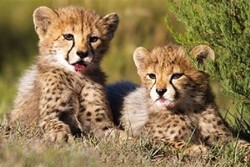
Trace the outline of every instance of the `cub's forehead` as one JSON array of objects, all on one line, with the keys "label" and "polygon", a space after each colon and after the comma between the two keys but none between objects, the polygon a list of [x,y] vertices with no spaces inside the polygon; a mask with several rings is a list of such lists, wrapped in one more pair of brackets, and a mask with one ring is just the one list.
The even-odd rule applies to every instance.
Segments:
[{"label": "cub's forehead", "polygon": [[70,22],[71,24],[75,22],[75,23],[80,22],[89,22],[89,21],[93,22],[100,19],[102,17],[95,12],[95,11],[82,8],[81,7],[69,6],[70,7],[61,8],[57,10],[56,11],[60,19],[60,21],[66,22]]},{"label": "cub's forehead", "polygon": [[154,49],[150,52],[149,58],[151,59],[150,61],[154,62],[155,65],[160,67],[163,68],[165,67],[178,65],[181,66],[190,66],[189,60],[183,48],[179,46],[171,45],[167,45],[169,46],[159,47],[158,47]]}]

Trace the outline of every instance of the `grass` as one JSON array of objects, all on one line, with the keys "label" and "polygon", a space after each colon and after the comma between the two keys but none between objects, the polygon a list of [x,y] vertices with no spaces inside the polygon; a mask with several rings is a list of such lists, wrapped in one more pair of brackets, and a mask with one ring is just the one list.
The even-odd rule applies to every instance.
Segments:
[{"label": "grass", "polygon": [[41,135],[38,131],[28,132],[24,129],[20,129],[15,131],[5,131],[6,127],[5,124],[2,124],[0,134],[0,166],[17,166],[21,167],[38,166],[55,167],[89,166],[91,167],[108,166],[143,166],[147,167],[154,166],[179,166],[190,167],[195,166],[199,167],[208,166],[246,166],[247,164],[242,161],[242,153],[240,150],[236,150],[232,144],[225,147],[216,147],[210,151],[211,153],[203,157],[199,157],[193,158],[184,156],[179,152],[168,150],[166,147],[149,145],[146,138],[140,138],[137,140],[120,140],[117,138],[107,139],[109,138],[103,138],[99,140],[91,138],[79,138],[69,143],[46,143],[41,139]]}]

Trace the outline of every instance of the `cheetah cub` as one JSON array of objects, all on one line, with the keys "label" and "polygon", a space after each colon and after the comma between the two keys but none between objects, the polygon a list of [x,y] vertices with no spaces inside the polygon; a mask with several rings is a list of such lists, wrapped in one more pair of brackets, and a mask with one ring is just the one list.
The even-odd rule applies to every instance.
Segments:
[{"label": "cheetah cub", "polygon": [[[152,143],[161,143],[181,151],[185,154],[195,156],[206,154],[210,148],[219,143],[230,142],[233,138],[228,126],[221,116],[210,88],[209,83],[208,74],[193,67],[191,62],[182,47],[174,45],[168,45],[163,47],[157,47],[150,51],[142,47],[137,48],[133,55],[134,60],[142,85],[134,91],[130,92],[124,99],[123,108],[121,112],[121,123],[131,136],[145,135]],[[205,45],[201,45],[194,48],[191,52],[201,63],[208,57],[214,59],[214,54],[212,49]],[[250,144],[240,139],[237,144],[246,150],[250,150]]]},{"label": "cheetah cub", "polygon": [[21,79],[19,84],[17,96],[15,100],[13,109],[9,114],[9,120],[11,124],[18,122],[21,126],[28,127],[37,126],[41,127],[44,133],[44,138],[50,141],[58,141],[67,140],[74,135],[80,135],[83,133],[92,133],[97,136],[101,136],[107,132],[113,126],[112,119],[104,88],[105,76],[100,67],[100,63],[105,52],[108,50],[109,44],[118,26],[119,19],[115,12],[102,17],[93,11],[72,6],[54,10],[44,6],[36,9],[33,14],[33,20],[36,31],[39,37],[39,55],[36,62],[24,75]]}]

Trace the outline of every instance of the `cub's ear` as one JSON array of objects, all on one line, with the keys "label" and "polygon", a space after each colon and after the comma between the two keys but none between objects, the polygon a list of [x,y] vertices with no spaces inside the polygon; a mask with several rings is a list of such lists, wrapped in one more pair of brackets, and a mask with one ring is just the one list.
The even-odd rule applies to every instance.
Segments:
[{"label": "cub's ear", "polygon": [[137,70],[143,69],[145,66],[147,59],[147,58],[150,53],[148,50],[142,47],[138,47],[138,49],[137,47],[133,54],[133,59],[135,64],[137,68]]},{"label": "cub's ear", "polygon": [[210,59],[214,61],[216,59],[214,51],[208,46],[206,45],[199,45],[195,47],[190,51],[190,53],[198,62],[199,63],[203,64],[206,61],[204,60]]},{"label": "cub's ear", "polygon": [[52,20],[56,17],[57,17],[57,13],[53,10],[45,6],[40,6],[42,7],[38,7],[33,13],[33,21],[35,28],[36,31],[40,38],[46,34],[48,28],[51,24]]},{"label": "cub's ear", "polygon": [[108,35],[112,38],[114,34],[117,29],[119,22],[119,18],[117,14],[115,13],[112,13],[108,14],[102,17],[102,22],[107,30],[108,31]]}]

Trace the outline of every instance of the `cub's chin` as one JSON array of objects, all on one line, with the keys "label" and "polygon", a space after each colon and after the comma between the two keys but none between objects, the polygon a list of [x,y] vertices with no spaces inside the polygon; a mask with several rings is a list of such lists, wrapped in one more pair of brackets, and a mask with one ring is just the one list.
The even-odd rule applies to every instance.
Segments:
[{"label": "cub's chin", "polygon": [[163,109],[174,109],[176,106],[176,101],[171,101],[164,98],[159,98],[161,99],[157,99],[155,102],[155,104],[158,108]]}]

